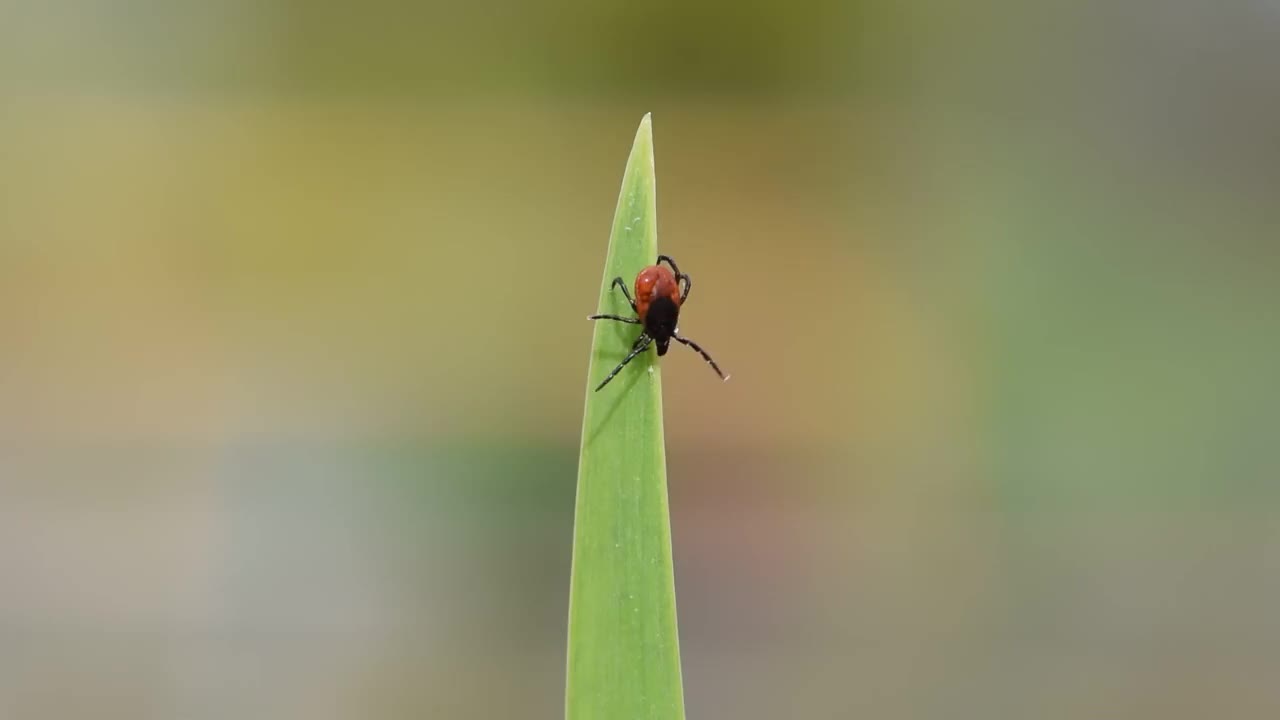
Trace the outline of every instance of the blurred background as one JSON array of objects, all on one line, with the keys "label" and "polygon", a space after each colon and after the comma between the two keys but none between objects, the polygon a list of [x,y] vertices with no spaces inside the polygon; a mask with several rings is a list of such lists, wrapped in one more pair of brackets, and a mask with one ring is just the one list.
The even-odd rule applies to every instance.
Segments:
[{"label": "blurred background", "polygon": [[682,324],[734,377],[722,385],[691,352],[664,357],[670,489],[687,708],[690,718],[1275,718],[1280,711],[1280,83],[1280,6],[1273,2],[1003,2],[477,3],[11,0],[0,4],[0,718],[561,718],[574,485],[593,305],[623,166],[639,119],[654,113],[660,243],[698,282]]}]

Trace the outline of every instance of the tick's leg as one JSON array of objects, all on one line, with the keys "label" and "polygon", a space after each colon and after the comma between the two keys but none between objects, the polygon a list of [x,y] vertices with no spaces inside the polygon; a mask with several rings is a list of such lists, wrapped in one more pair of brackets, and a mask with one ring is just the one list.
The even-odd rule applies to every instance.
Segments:
[{"label": "tick's leg", "polygon": [[679,342],[688,346],[700,354],[704,359],[721,378],[723,381],[729,378],[721,370],[709,354],[693,341],[681,336],[673,336]]},{"label": "tick's leg", "polygon": [[657,262],[660,263],[664,261],[668,263],[672,269],[677,281],[683,284],[681,299],[681,305],[687,298],[691,288],[691,279],[689,275],[681,273],[673,259],[669,256],[665,255],[659,255]]},{"label": "tick's leg", "polygon": [[599,391],[619,373],[625,365],[648,347],[652,340],[647,334],[642,333],[638,338],[632,350],[597,387],[595,391]]},{"label": "tick's leg", "polygon": [[633,324],[641,324],[641,321],[637,318],[630,318],[609,314],[602,314],[600,315],[592,315],[587,318],[591,320],[613,320]]},{"label": "tick's leg", "polygon": [[625,283],[621,277],[615,277],[611,285],[620,288],[624,296],[633,310],[638,313],[635,303],[631,296]]}]

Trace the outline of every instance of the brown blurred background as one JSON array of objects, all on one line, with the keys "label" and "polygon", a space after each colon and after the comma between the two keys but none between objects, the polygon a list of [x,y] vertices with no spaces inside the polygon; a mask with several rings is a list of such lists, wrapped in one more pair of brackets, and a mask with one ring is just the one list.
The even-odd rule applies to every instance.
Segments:
[{"label": "brown blurred background", "polygon": [[660,245],[698,280],[682,324],[734,377],[723,385],[689,352],[664,357],[671,503],[687,707],[690,718],[1273,718],[1280,714],[1280,319],[1280,7],[1268,2],[849,3],[363,3],[15,0],[0,5],[0,718],[560,718],[575,466],[593,305],[625,155],[643,112],[655,117]]}]

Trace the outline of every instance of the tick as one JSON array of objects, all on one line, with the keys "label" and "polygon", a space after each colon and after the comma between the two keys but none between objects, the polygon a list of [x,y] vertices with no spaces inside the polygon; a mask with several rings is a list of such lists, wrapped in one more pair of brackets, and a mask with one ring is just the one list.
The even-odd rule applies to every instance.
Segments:
[{"label": "tick", "polygon": [[[633,359],[654,343],[659,357],[665,355],[672,339],[689,347],[701,355],[722,380],[728,379],[708,353],[692,340],[678,334],[677,321],[681,307],[687,300],[691,287],[691,276],[680,272],[674,260],[667,255],[659,255],[656,264],[642,269],[635,278],[635,300],[629,293],[626,285],[621,277],[615,277],[611,285],[620,288],[637,317],[629,318],[611,314],[591,315],[590,320],[611,320],[644,326],[630,352],[594,391],[602,389]],[[663,268],[663,262],[670,266]]]}]

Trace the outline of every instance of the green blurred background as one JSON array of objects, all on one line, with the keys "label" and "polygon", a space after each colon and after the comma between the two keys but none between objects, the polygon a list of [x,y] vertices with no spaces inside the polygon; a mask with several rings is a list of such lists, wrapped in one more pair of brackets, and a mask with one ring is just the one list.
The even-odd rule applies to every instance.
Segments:
[{"label": "green blurred background", "polygon": [[9,0],[0,4],[0,718],[560,718],[574,483],[593,305],[623,165],[638,120],[654,113],[661,247],[698,281],[682,325],[734,376],[724,385],[690,352],[664,357],[670,488],[687,707],[690,718],[1276,718],[1280,712],[1280,82],[1280,7],[1273,2],[901,2],[397,3]]}]

